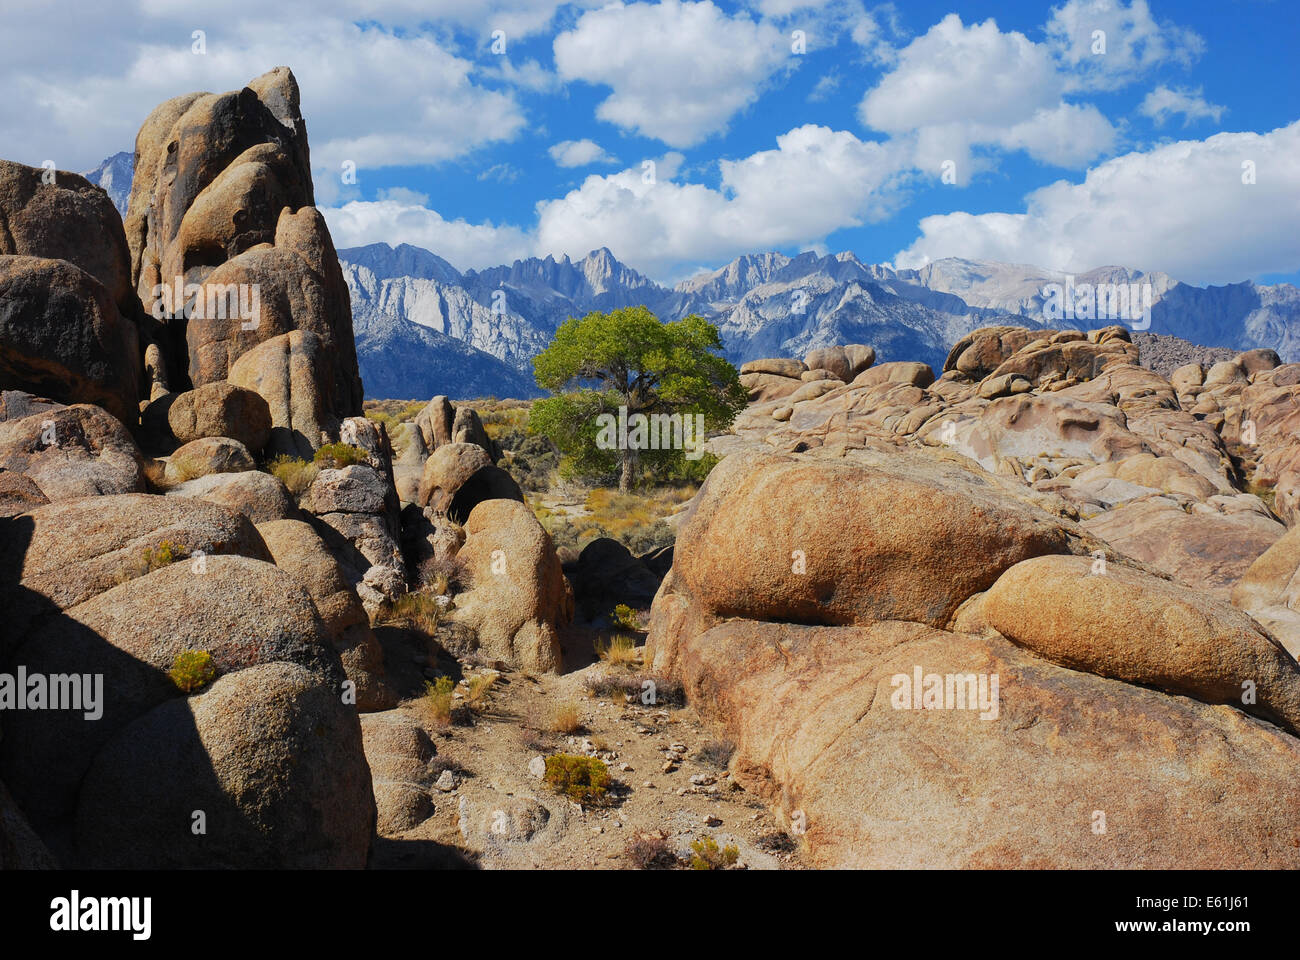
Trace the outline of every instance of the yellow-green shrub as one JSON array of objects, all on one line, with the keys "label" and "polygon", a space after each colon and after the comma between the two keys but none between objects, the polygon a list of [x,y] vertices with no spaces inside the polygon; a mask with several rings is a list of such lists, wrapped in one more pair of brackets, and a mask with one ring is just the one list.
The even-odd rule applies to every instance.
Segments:
[{"label": "yellow-green shrub", "polygon": [[186,649],[177,655],[168,674],[179,690],[188,695],[211,683],[216,677],[217,671],[210,654],[205,651]]},{"label": "yellow-green shrub", "polygon": [[555,754],[546,758],[545,781],[560,793],[577,802],[594,805],[605,803],[611,778],[605,763],[597,758],[565,754]]}]

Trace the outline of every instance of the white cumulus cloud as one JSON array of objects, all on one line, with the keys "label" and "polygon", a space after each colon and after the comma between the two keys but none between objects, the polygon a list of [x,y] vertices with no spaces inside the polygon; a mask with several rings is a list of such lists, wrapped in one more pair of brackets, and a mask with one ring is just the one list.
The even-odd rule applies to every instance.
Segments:
[{"label": "white cumulus cloud", "polygon": [[565,140],[551,146],[547,151],[557,165],[564,168],[587,166],[596,163],[605,163],[614,162],[612,157],[601,147],[590,139],[585,138],[580,140]]},{"label": "white cumulus cloud", "polygon": [[1019,32],[1003,32],[992,19],[968,26],[952,13],[896,53],[891,68],[859,104],[859,116],[865,125],[901,137],[912,137],[917,167],[937,177],[949,161],[955,168],[956,182],[963,185],[988,162],[972,154],[974,146],[1024,151],[1036,160],[1068,167],[1081,166],[1112,149],[1116,135],[1113,127],[1094,105],[1066,103],[1067,81],[1047,45],[1033,42]]},{"label": "white cumulus cloud", "polygon": [[1198,119],[1211,119],[1218,123],[1226,109],[1224,106],[1212,104],[1205,100],[1200,88],[1193,90],[1169,87],[1162,84],[1147,94],[1139,108],[1142,114],[1151,118],[1158,126],[1164,124],[1172,116],[1183,115],[1185,126]]},{"label": "white cumulus cloud", "polygon": [[1049,43],[1068,70],[1071,89],[1114,90],[1131,83],[1147,70],[1164,63],[1191,64],[1205,49],[1205,41],[1193,31],[1168,21],[1156,21],[1145,0],[1133,0],[1127,5],[1121,0],[1070,0],[1054,9],[1046,27]]},{"label": "white cumulus cloud", "polygon": [[1221,133],[1202,141],[1181,141],[1113,158],[1088,171],[1082,183],[1057,182],[1028,194],[1024,212],[977,214],[962,212],[926,217],[920,221],[921,235],[894,259],[899,267],[919,267],[943,257],[958,257],[1028,263],[1055,270],[1081,272],[1102,265],[1121,265],[1164,272],[1193,284],[1226,284],[1266,273],[1288,273],[1300,268],[1300,233],[1295,226],[1300,217],[1300,125],[1299,121],[1267,133]]},{"label": "white cumulus cloud", "polygon": [[554,42],[555,63],[560,77],[609,87],[612,93],[597,107],[597,118],[676,147],[692,146],[725,129],[731,117],[757,100],[761,90],[782,67],[795,65],[788,36],[769,22],[753,20],[744,13],[731,17],[708,0],[699,3],[664,0],[660,3],[616,4],[583,14],[572,30],[559,35]]}]

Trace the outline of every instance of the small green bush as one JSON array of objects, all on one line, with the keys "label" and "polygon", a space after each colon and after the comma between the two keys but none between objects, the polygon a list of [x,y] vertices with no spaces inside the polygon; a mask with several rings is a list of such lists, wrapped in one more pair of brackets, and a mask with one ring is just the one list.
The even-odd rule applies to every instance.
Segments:
[{"label": "small green bush", "polygon": [[732,866],[738,861],[739,852],[736,846],[730,844],[720,849],[717,843],[712,837],[705,835],[690,844],[693,854],[690,865],[693,870],[706,870],[725,869]]},{"label": "small green bush", "polygon": [[186,649],[177,655],[168,674],[179,690],[187,695],[205,687],[216,678],[217,672],[210,654],[205,651]]},{"label": "small green bush", "polygon": [[545,781],[562,794],[579,803],[598,805],[605,802],[611,778],[606,764],[597,758],[565,754],[555,754],[546,758]]},{"label": "small green bush", "polygon": [[146,572],[151,572],[186,558],[188,555],[182,547],[168,540],[163,540],[156,547],[146,548],[141,555]]},{"label": "small green bush", "polygon": [[368,455],[364,450],[345,443],[332,443],[321,446],[316,451],[312,462],[325,469],[341,469],[351,465],[367,462]]},{"label": "small green bush", "polygon": [[273,459],[268,466],[268,472],[280,480],[292,495],[298,497],[305,493],[311,485],[319,471],[319,466],[305,460],[282,454]]},{"label": "small green bush", "polygon": [[617,604],[612,612],[611,621],[615,627],[630,631],[638,632],[642,630],[638,613],[632,608],[625,604]]},{"label": "small green bush", "polygon": [[426,691],[423,704],[433,720],[440,724],[444,725],[450,722],[452,710],[452,695],[456,683],[448,676],[443,675],[437,678],[436,682],[425,681]]}]

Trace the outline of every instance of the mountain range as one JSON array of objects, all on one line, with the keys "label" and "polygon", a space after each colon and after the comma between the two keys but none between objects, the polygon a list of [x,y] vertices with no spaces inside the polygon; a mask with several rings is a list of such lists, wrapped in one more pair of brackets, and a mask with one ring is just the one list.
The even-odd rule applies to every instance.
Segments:
[{"label": "mountain range", "polygon": [[[865,264],[849,251],[826,256],[808,252],[791,257],[775,252],[746,255],[670,287],[655,283],[601,248],[578,260],[535,257],[481,270],[460,271],[433,252],[406,244],[377,243],[337,251],[350,294],[359,362],[367,397],[422,398],[442,393],[456,399],[489,395],[526,398],[541,395],[531,375],[531,361],[567,317],[643,303],[665,322],[697,312],[719,326],[727,357],[737,364],[762,357],[799,356],[816,347],[858,342],[873,345],[880,360],[921,360],[939,369],[951,345],[973,329],[994,323],[1036,327],[1103,326],[1105,321],[1046,321],[1044,287],[1065,282],[1065,274],[1029,265],[949,258],[916,270]],[[1151,284],[1151,332],[1207,346],[1240,350],[1271,346],[1287,362],[1300,361],[1300,289],[1291,284],[1259,285],[1251,281],[1200,288],[1161,274],[1108,265],[1074,277],[1074,283]],[[133,154],[122,151],[83,175],[106,191],[124,216],[132,182]]]},{"label": "mountain range", "polygon": [[[799,356],[816,347],[857,342],[874,345],[880,360],[921,360],[939,369],[951,345],[971,330],[994,323],[1043,328],[1104,326],[1107,320],[1045,320],[1045,286],[1066,283],[1066,275],[1028,265],[958,259],[939,260],[917,271],[864,264],[851,252],[823,256],[810,252],[791,257],[775,252],[743,256],[722,267],[666,288],[643,276],[602,248],[581,259],[532,258],[485,270],[460,273],[445,260],[415,246],[376,244],[338,251],[351,295],[363,379],[369,396],[422,396],[433,391],[469,397],[489,383],[497,396],[536,396],[529,363],[567,316],[643,303],[665,321],[699,313],[719,326],[727,357],[737,364],[762,357]],[[1176,336],[1203,345],[1239,349],[1273,347],[1286,362],[1300,361],[1300,289],[1288,283],[1265,287],[1249,281],[1218,287],[1194,287],[1163,274],[1110,266],[1074,276],[1073,283],[1151,286],[1150,333]],[[450,359],[437,355],[444,342],[429,333],[468,344],[472,352]],[[399,369],[419,378],[409,390]],[[1143,320],[1127,324],[1141,330]]]}]

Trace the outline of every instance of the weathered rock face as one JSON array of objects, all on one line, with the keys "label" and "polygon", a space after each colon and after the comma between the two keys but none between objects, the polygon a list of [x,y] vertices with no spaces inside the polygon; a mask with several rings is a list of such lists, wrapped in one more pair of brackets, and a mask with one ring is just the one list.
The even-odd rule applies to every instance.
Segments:
[{"label": "weathered rock face", "polygon": [[132,318],[122,316],[109,291],[94,276],[69,261],[32,256],[0,256],[0,389],[32,391],[66,403],[95,403],[125,423],[135,423],[141,366],[137,328]]},{"label": "weathered rock face", "polygon": [[267,444],[268,452],[309,459],[326,438],[338,435],[340,422],[328,384],[321,379],[319,372],[327,363],[325,342],[308,331],[296,331],[272,338],[243,354],[229,369],[229,383],[259,393],[267,403],[271,418],[270,438]]},{"label": "weathered rock face", "polygon": [[179,483],[215,474],[244,472],[256,470],[256,465],[249,451],[243,444],[225,437],[209,437],[189,442],[175,451],[169,459],[164,472],[164,480],[169,483]]},{"label": "weathered rock face", "polygon": [[[23,665],[30,674],[91,674],[103,676],[103,700],[97,717],[74,711],[16,712],[6,719],[6,738],[0,742],[0,773],[21,804],[36,817],[52,819],[72,813],[78,787],[91,761],[113,734],[134,719],[181,693],[166,673],[183,650],[205,650],[220,673],[230,673],[267,661],[288,660],[304,664],[319,672],[321,680],[338,686],[343,675],[324,644],[322,623],[308,594],[286,573],[265,562],[242,557],[214,556],[199,564],[176,562],[93,597],[37,624],[10,656],[9,665]],[[258,617],[247,616],[250,602],[258,611]]]},{"label": "weathered rock face", "polygon": [[124,426],[98,406],[78,404],[68,407],[57,405],[43,407],[43,411],[10,420],[0,419],[0,468],[27,476],[48,500],[65,500],[88,496],[139,492],[145,488],[141,452]]},{"label": "weathered rock face", "polygon": [[180,483],[166,491],[166,496],[196,499],[223,507],[243,515],[255,524],[298,518],[299,512],[283,483],[271,475],[253,469],[235,473],[215,473]]},{"label": "weathered rock face", "polygon": [[0,518],[16,516],[29,511],[50,502],[36,483],[24,474],[6,470],[0,470]]},{"label": "weathered rock face", "polygon": [[[938,381],[917,365],[883,364],[852,378],[801,381],[756,369],[746,375],[788,381],[778,400],[760,397],[710,449],[724,455],[680,525],[672,564],[654,600],[647,649],[651,669],[682,681],[693,704],[737,745],[732,775],[767,799],[791,827],[802,824],[813,862],[833,866],[1063,867],[1297,865],[1300,836],[1289,825],[1300,797],[1293,784],[1300,758],[1300,629],[1293,588],[1300,555],[1279,519],[1293,522],[1300,453],[1300,365],[1280,365],[1266,352],[1165,378],[1142,367],[1125,330],[1050,331],[978,330],[955,346]],[[1095,835],[1096,810],[1105,814],[1108,832]]]},{"label": "weathered rock face", "polygon": [[[137,138],[137,167],[126,225],[134,287],[148,309],[163,320],[162,354],[173,375],[184,370],[195,387],[225,380],[262,392],[270,407],[274,427],[272,443],[276,451],[301,455],[321,443],[321,430],[335,438],[340,419],[362,412],[348,293],[328,230],[314,203],[305,126],[300,113],[297,82],[283,66],[258,78],[241,90],[220,95],[192,94],[163,103],[145,122]],[[236,377],[237,360],[286,337],[295,338],[255,360]],[[180,286],[198,285],[197,295],[174,296],[179,277]],[[295,362],[273,359],[297,353]]]},{"label": "weathered rock face", "polygon": [[1083,522],[1082,526],[1128,556],[1141,561],[1183,583],[1227,600],[1232,588],[1256,560],[1286,533],[1285,527],[1270,515],[1258,497],[1247,495],[1232,497],[1212,495],[1202,502],[1185,497],[1148,495],[1144,496],[1115,507]]},{"label": "weathered rock face", "polygon": [[[307,667],[277,660],[224,676],[198,696],[169,700],[126,727],[99,753],[82,786],[77,816],[78,845],[87,863],[154,869],[209,867],[284,869],[360,868],[366,865],[375,828],[375,807],[356,714]],[[208,834],[195,837],[189,826],[195,809],[206,812]]]},{"label": "weathered rock face", "polygon": [[380,467],[367,463],[320,471],[299,505],[312,516],[315,529],[324,537],[348,580],[359,593],[368,610],[376,610],[385,601],[392,601],[407,590],[407,574],[401,550],[400,514],[392,484]]},{"label": "weathered rock face", "polygon": [[[767,799],[785,825],[800,824],[813,864],[828,868],[1238,868],[1243,863],[1290,867],[1300,862],[1292,813],[1299,802],[1300,743],[1287,733],[1239,712],[1060,667],[994,636],[980,637],[894,621],[835,628],[734,621],[695,636],[685,648],[682,671],[689,699],[717,718],[737,748],[731,771],[742,784]],[[941,677],[966,675],[991,691],[991,676],[999,677],[996,715],[976,709],[897,709],[917,669]],[[1105,816],[1106,834],[1093,833],[1099,809]]]},{"label": "weathered rock face", "polygon": [[364,715],[361,720],[366,757],[371,769],[378,811],[378,830],[381,835],[398,833],[418,825],[434,813],[431,789],[434,779],[430,762],[437,753],[430,737],[409,715],[400,710]]},{"label": "weathered rock face", "polygon": [[[864,623],[881,619],[907,619],[942,627],[966,598],[989,587],[1005,569],[1033,555],[1087,550],[1084,537],[1031,503],[969,481],[958,469],[928,471],[922,458],[877,456],[853,462],[831,462],[784,456],[740,453],[726,458],[709,476],[690,515],[679,528],[671,577],[674,592],[688,596],[695,615],[820,624]],[[653,629],[655,668],[669,667],[676,657],[673,630]]]},{"label": "weathered rock face", "polygon": [[44,258],[70,263],[91,276],[106,292],[110,301],[132,317],[137,307],[132,296],[128,248],[119,215],[105,192],[77,174],[30,167],[0,158],[0,256]]},{"label": "weathered rock face", "polygon": [[526,505],[514,500],[486,500],[474,508],[465,524],[466,542],[457,555],[472,576],[470,589],[460,594],[450,618],[474,631],[480,647],[491,657],[502,659],[520,669],[541,672],[558,670],[563,661],[558,629],[572,621],[574,599],[549,536]]},{"label": "weathered rock face", "polygon": [[425,462],[416,504],[432,508],[437,514],[445,515],[457,522],[463,522],[480,502],[496,499],[510,499],[523,502],[523,494],[509,474],[494,465],[490,456],[479,443],[453,442],[439,446]]},{"label": "weathered rock face", "polygon": [[[981,612],[989,627],[1045,658],[1077,670],[1159,688],[1212,703],[1227,703],[1270,720],[1296,733],[1300,730],[1300,666],[1280,645],[1260,633],[1250,618],[1223,602],[1119,564],[1107,564],[1102,573],[1088,557],[1039,557],[1017,565],[1003,575],[981,600]],[[1247,686],[1254,687],[1255,697],[1243,698]]]},{"label": "weathered rock face", "polygon": [[823,348],[811,351],[804,359],[804,363],[808,370],[824,370],[840,381],[847,382],[851,381],[875,362],[875,351],[873,347],[857,344]]},{"label": "weathered rock face", "polygon": [[1231,589],[1231,602],[1263,625],[1295,656],[1300,655],[1300,528],[1295,528],[1276,541],[1254,561]]},{"label": "weathered rock face", "polygon": [[221,381],[206,384],[194,390],[177,395],[167,409],[167,420],[173,436],[181,444],[204,438],[225,437],[237,440],[254,453],[261,451],[269,440],[272,423],[269,406],[259,393]]},{"label": "weathered rock face", "polygon": [[383,651],[371,627],[363,605],[324,542],[308,523],[287,519],[259,524],[258,528],[277,566],[291,575],[312,597],[342,662],[347,678],[355,685],[355,704],[360,711],[384,710],[394,705],[395,697],[385,684]]},{"label": "weathered rock face", "polygon": [[[258,533],[246,517],[218,506],[193,500],[138,494],[90,497],[53,503],[5,521],[4,537],[0,537],[0,594],[6,614],[6,631],[0,634],[8,644],[19,642],[35,617],[76,606],[128,580],[145,575],[165,557],[234,554],[267,561],[271,558]],[[0,657],[6,646],[0,643]]]}]

